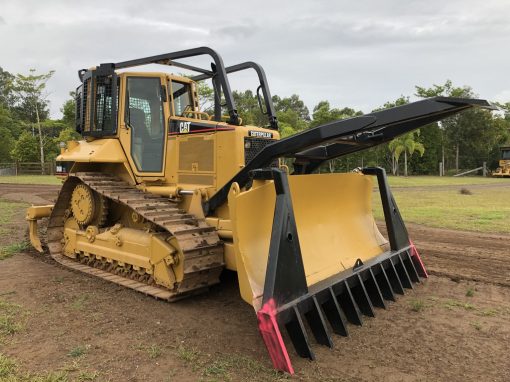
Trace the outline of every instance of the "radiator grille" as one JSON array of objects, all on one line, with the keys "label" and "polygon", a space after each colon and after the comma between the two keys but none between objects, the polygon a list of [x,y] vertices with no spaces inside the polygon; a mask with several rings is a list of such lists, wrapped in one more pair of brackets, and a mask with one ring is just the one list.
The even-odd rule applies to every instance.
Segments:
[{"label": "radiator grille", "polygon": [[[252,137],[245,137],[244,140],[245,146],[244,144],[245,150],[245,165],[249,163],[264,147],[271,143],[275,142],[277,140],[271,139],[260,138]],[[278,159],[275,159],[270,166],[273,167],[278,167],[279,165]]]}]

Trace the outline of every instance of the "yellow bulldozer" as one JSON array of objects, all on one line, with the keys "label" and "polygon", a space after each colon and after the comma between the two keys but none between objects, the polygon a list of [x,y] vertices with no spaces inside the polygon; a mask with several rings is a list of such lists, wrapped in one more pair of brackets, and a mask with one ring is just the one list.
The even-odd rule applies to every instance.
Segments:
[{"label": "yellow bulldozer", "polygon": [[501,158],[499,162],[499,166],[496,170],[496,171],[492,173],[492,176],[497,177],[510,177],[510,146],[504,146],[500,148],[501,150]]},{"label": "yellow bulldozer", "polygon": [[[64,266],[135,290],[162,300],[174,301],[203,292],[216,283],[224,269],[237,271],[241,298],[255,308],[261,334],[275,368],[294,373],[285,339],[290,339],[298,356],[314,359],[313,342],[333,347],[333,334],[348,335],[348,324],[362,325],[364,315],[373,317],[377,308],[428,276],[417,251],[409,237],[382,168],[361,168],[354,172],[319,174],[317,170],[329,160],[385,143],[397,136],[472,107],[492,107],[484,100],[435,97],[349,119],[338,120],[280,140],[277,119],[266,77],[262,67],[252,61],[226,67],[218,54],[211,48],[203,47],[127,61],[103,64],[78,72],[81,83],[76,92],[76,129],[84,139],[68,142],[58,157],[58,173],[64,180],[55,205],[29,207],[27,214],[32,245],[39,251],[47,250],[53,259]],[[265,127],[244,125],[238,114],[229,82],[229,74],[245,70],[254,70],[259,84],[256,93],[261,111],[268,119]],[[212,82],[214,93],[214,111],[209,114],[199,109],[197,83],[207,80]],[[388,236],[380,234],[372,214],[373,178],[377,181]],[[163,72],[132,72],[127,69],[150,64],[157,64],[193,71],[195,76],[185,77]],[[186,63],[181,60],[204,55],[212,64],[204,68]],[[46,216],[48,220],[43,246],[38,236],[37,221]]]}]

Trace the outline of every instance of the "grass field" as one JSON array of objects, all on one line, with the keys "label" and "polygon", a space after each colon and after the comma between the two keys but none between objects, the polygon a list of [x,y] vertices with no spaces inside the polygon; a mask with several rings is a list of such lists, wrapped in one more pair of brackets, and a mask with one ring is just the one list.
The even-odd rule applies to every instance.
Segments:
[{"label": "grass field", "polygon": [[[495,186],[474,187],[470,188],[470,184],[465,184],[461,187],[456,187],[441,189],[427,188],[426,186],[416,189],[394,188],[393,193],[398,206],[405,221],[421,224],[433,227],[475,231],[490,233],[510,233],[510,181],[508,187]],[[378,193],[374,193],[374,214],[377,219],[384,219]],[[471,194],[460,194],[460,188],[468,190]]]},{"label": "grass field", "polygon": [[54,185],[59,185],[63,182],[54,175],[19,175],[17,176],[0,176],[0,183],[19,184],[33,184]]},{"label": "grass field", "polygon": [[510,184],[510,179],[506,179],[486,177],[450,177],[428,176],[417,176],[405,177],[389,176],[388,178],[389,182],[392,187],[418,187],[441,186],[449,186],[456,185],[460,186],[467,185],[480,185],[503,184]]},{"label": "grass field", "polygon": [[[388,178],[399,207],[406,221],[435,227],[487,232],[510,233],[510,180],[485,177],[449,177],[427,176],[399,177],[390,176]],[[6,176],[0,177],[0,183],[61,185],[61,180],[54,176],[46,175],[23,175],[21,176]],[[374,194],[374,213],[377,219],[383,219],[382,210],[379,201],[378,195]],[[16,206],[0,205],[1,209],[8,211],[4,216],[9,216],[10,212]],[[460,188],[465,188],[470,191],[471,195],[460,194]],[[507,184],[509,187],[500,187]],[[0,219],[9,219],[4,217]]]}]

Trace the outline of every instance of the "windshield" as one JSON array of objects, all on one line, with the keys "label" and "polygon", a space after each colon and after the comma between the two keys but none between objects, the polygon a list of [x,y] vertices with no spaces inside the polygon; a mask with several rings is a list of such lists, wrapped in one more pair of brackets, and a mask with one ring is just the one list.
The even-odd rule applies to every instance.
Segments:
[{"label": "windshield", "polygon": [[189,84],[179,82],[175,81],[171,81],[171,86],[173,98],[173,109],[175,116],[182,116],[183,112],[188,108],[188,110],[192,110],[191,105],[191,89]]}]

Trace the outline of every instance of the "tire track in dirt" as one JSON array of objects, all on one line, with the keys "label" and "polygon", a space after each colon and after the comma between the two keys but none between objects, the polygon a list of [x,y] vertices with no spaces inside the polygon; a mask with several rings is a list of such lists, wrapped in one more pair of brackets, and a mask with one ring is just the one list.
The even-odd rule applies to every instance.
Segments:
[{"label": "tire track in dirt", "polygon": [[[464,280],[477,281],[506,287],[510,287],[510,235],[504,234],[487,234],[475,232],[451,230],[427,227],[417,224],[408,223],[407,226],[410,236],[415,243],[429,273],[450,278],[455,281]],[[380,230],[385,233],[384,224],[379,223]]]}]

